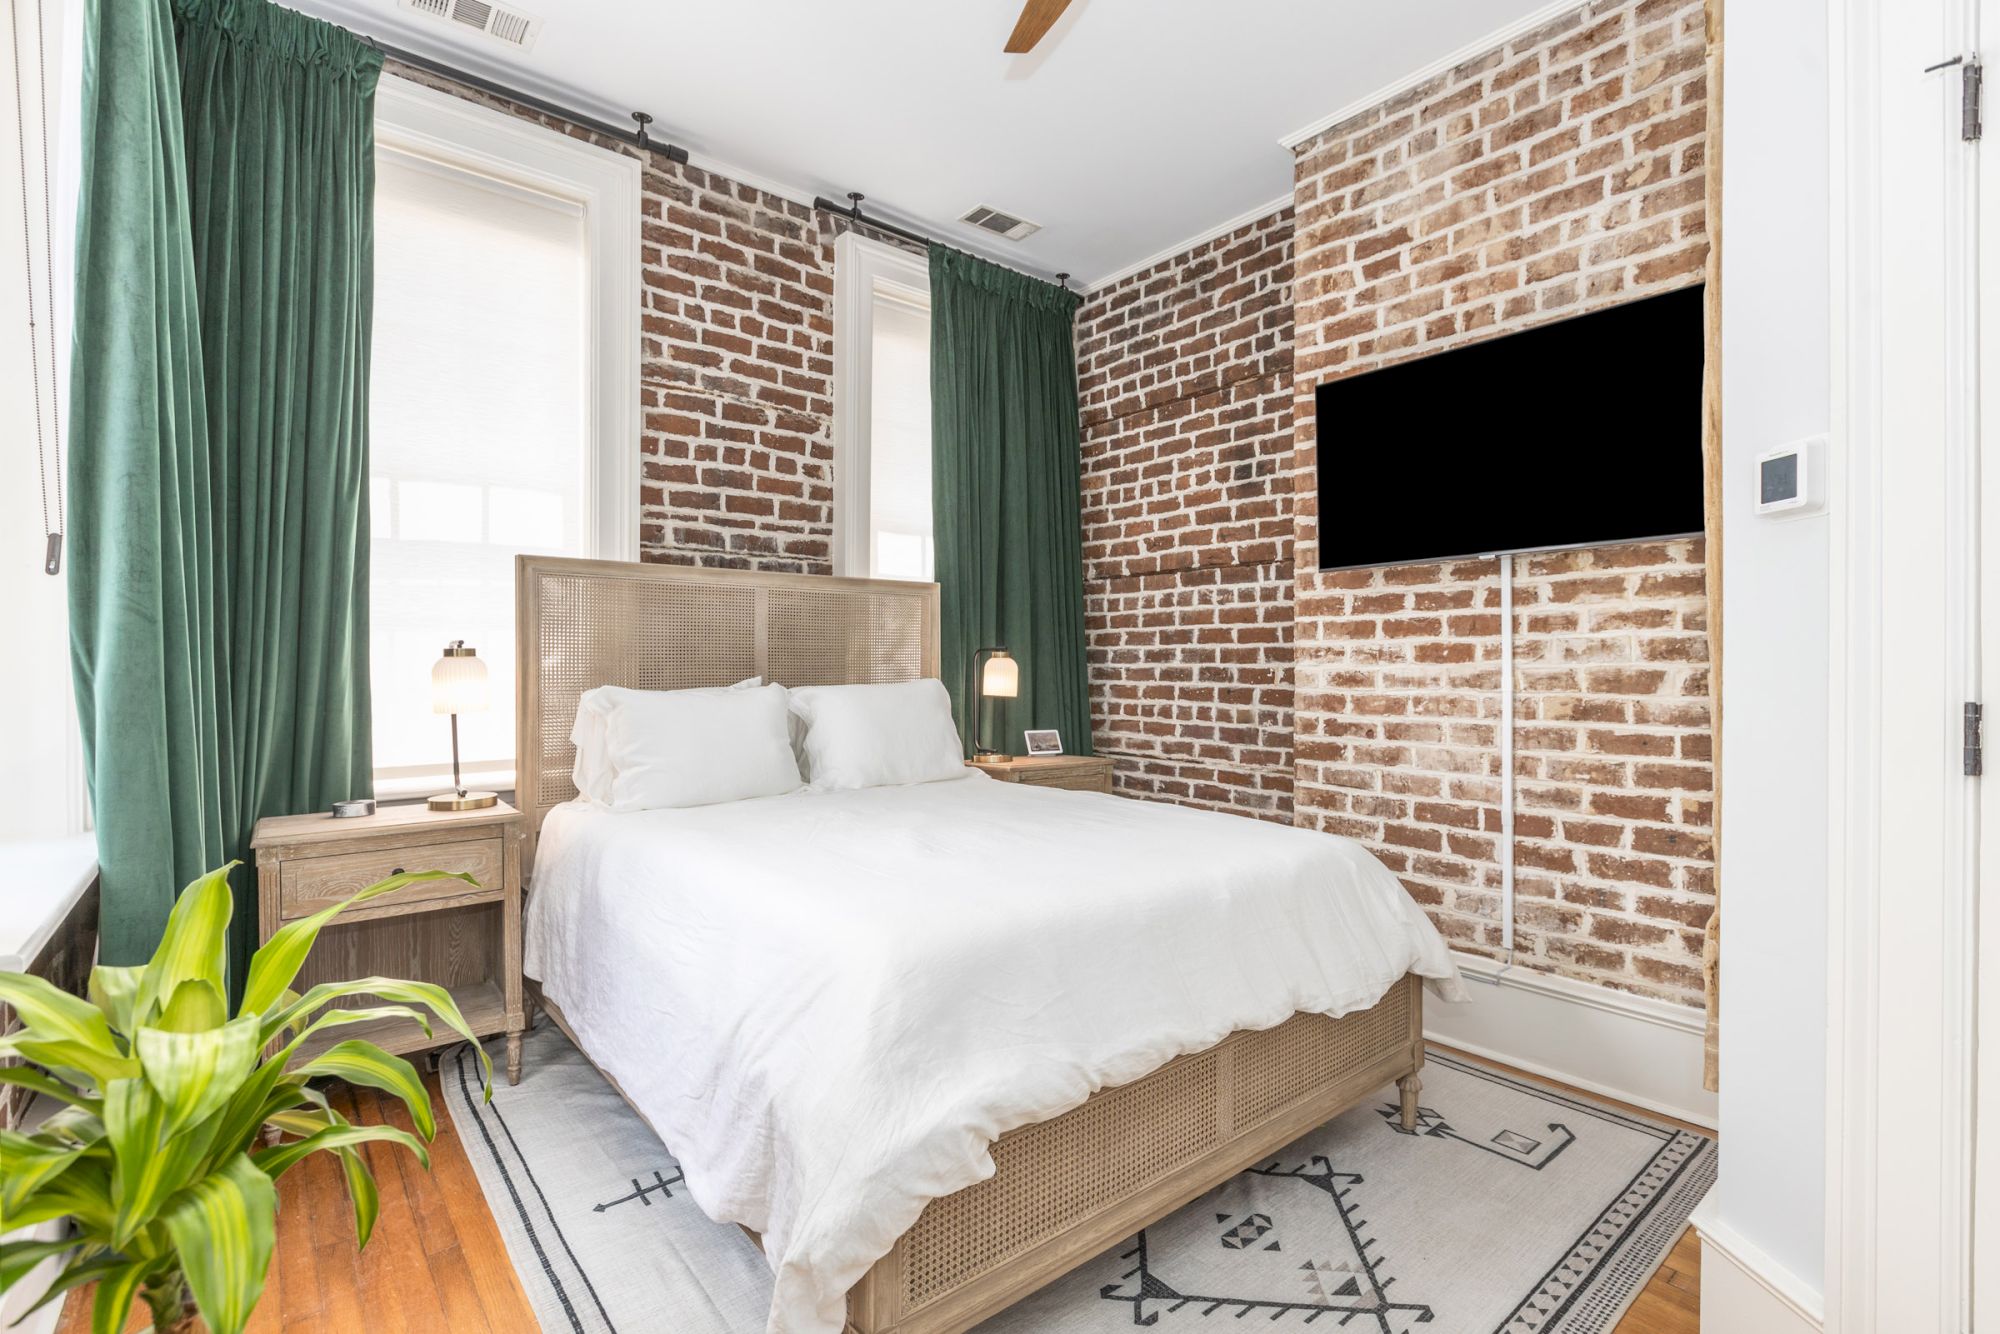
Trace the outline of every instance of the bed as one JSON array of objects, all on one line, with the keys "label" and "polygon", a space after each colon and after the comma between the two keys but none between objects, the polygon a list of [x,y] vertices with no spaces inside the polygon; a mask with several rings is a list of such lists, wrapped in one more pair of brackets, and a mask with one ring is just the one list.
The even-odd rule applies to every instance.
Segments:
[{"label": "bed", "polygon": [[569,732],[580,693],[602,683],[654,690],[723,685],[757,674],[790,686],[898,681],[937,675],[936,586],[523,557],[517,562],[520,804],[527,816],[528,970],[548,1014],[662,1136],[704,1210],[759,1237],[776,1275],[773,1334],[952,1334],[964,1331],[1394,1081],[1405,1125],[1414,1123],[1422,1062],[1422,974],[1449,995],[1458,984],[1442,942],[1381,863],[1347,841],[1210,813],[999,783],[980,775],[904,788],[784,795],[703,808],[612,815],[573,801]]}]

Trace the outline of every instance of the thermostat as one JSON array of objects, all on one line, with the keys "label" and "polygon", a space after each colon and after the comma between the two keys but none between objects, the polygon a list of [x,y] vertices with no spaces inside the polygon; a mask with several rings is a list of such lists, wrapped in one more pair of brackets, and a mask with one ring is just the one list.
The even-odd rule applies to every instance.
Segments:
[{"label": "thermostat", "polygon": [[1765,452],[1756,457],[1756,492],[1754,510],[1755,514],[1781,517],[1819,512],[1824,509],[1823,479],[1824,437],[1814,437]]}]

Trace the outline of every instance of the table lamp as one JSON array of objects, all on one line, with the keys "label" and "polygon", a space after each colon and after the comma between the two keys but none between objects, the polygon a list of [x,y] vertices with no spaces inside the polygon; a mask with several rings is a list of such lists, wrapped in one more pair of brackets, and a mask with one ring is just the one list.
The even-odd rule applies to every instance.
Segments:
[{"label": "table lamp", "polygon": [[[973,664],[978,686],[975,702],[974,764],[1005,764],[1011,757],[980,744],[984,712],[981,706],[986,698],[1017,698],[1019,693],[1019,666],[1006,647],[996,646],[980,649],[975,655]],[[982,670],[980,664],[981,657],[987,657]]]},{"label": "table lamp", "polygon": [[461,780],[458,729],[458,715],[462,712],[485,711],[490,705],[488,677],[485,663],[461,639],[446,646],[431,671],[434,714],[449,714],[451,719],[453,792],[430,796],[427,807],[434,811],[461,811],[491,807],[497,803],[497,795],[491,791],[467,791]]}]

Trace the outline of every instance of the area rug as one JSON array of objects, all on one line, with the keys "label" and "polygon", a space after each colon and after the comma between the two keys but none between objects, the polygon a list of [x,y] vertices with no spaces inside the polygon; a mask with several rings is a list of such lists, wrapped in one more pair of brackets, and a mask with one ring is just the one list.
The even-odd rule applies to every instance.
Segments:
[{"label": "area rug", "polygon": [[[979,1327],[982,1334],[1096,1334],[1116,1330],[1213,1331],[1310,1326],[1381,1334],[1607,1334],[1666,1255],[1716,1174],[1716,1148],[1707,1138],[1501,1075],[1482,1066],[1434,1051],[1426,1067],[1419,1129],[1403,1132],[1392,1087]],[[676,1162],[642,1121],[546,1020],[527,1040],[521,1084],[497,1083],[491,1104],[480,1102],[476,1058],[462,1045],[440,1063],[444,1100],[543,1329],[551,1334],[673,1330],[678,1334],[760,1334],[765,1325],[771,1277],[760,1253],[736,1227],[711,1222],[689,1198]]]}]

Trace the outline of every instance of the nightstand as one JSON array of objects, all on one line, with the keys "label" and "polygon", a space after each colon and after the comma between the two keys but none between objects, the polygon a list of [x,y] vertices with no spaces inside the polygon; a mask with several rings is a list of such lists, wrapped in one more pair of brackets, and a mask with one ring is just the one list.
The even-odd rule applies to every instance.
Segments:
[{"label": "nightstand", "polygon": [[[503,802],[487,809],[434,813],[421,804],[380,808],[374,815],[342,820],[321,814],[260,819],[251,840],[257,859],[260,940],[268,940],[282,924],[315,913],[382,879],[402,871],[435,870],[472,875],[477,886],[453,879],[420,882],[342,913],[322,930],[293,987],[299,993],[320,982],[382,976],[439,984],[449,990],[471,1030],[481,1038],[507,1035],[509,1081],[518,1084],[525,1016],[523,999],[520,852],[523,823],[519,811]],[[409,1020],[383,1020],[328,1029],[326,1043],[361,1037],[399,1055],[428,1050],[458,1040],[454,1031],[434,1024],[430,1038]],[[359,998],[338,1003],[362,1008],[373,1001]]]},{"label": "nightstand", "polygon": [[1112,793],[1112,762],[1108,757],[1055,755],[1014,757],[1002,762],[967,765],[1002,781],[1075,790]]}]

